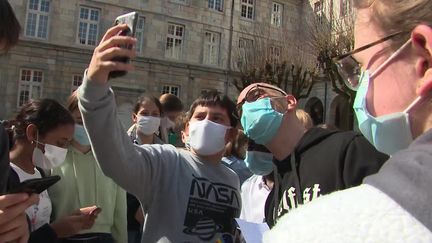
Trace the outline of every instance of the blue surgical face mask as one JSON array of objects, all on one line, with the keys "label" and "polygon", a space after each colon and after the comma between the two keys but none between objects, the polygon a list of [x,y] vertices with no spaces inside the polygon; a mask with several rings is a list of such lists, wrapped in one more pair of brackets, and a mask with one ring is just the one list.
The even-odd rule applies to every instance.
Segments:
[{"label": "blue surgical face mask", "polygon": [[270,174],[273,170],[273,155],[270,153],[263,152],[257,151],[247,151],[246,153],[245,162],[250,171],[254,174],[258,175],[262,175],[262,176]]},{"label": "blue surgical face mask", "polygon": [[77,142],[82,145],[86,146],[90,145],[90,141],[84,127],[81,125],[75,124],[74,139]]},{"label": "blue surgical face mask", "polygon": [[267,97],[253,102],[246,102],[242,107],[242,111],[241,123],[245,132],[246,136],[253,140],[258,144],[264,145],[268,143],[273,139],[282,123],[283,118],[283,114],[278,112],[273,109],[271,103],[270,98]]},{"label": "blue surgical face mask", "polygon": [[[363,135],[380,151],[389,155],[391,155],[400,150],[407,148],[413,140],[409,118],[409,111],[421,100],[420,97],[413,101],[409,107],[403,111],[389,114],[377,117],[374,117],[367,111],[366,98],[370,81],[374,75],[369,75],[369,71],[366,70],[362,73],[359,81],[360,85],[357,92],[353,107],[359,124],[359,128]],[[381,69],[383,67],[379,67],[377,70]]]}]

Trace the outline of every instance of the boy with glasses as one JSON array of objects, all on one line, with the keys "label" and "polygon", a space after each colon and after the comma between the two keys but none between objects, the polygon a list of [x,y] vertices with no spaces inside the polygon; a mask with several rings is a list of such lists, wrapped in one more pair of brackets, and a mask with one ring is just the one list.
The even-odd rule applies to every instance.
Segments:
[{"label": "boy with glasses", "polygon": [[[376,173],[388,156],[379,152],[361,135],[352,131],[343,132],[315,127],[307,131],[296,116],[297,101],[293,96],[274,86],[264,83],[257,83],[247,87],[240,93],[237,104],[238,111],[241,115],[241,123],[246,135],[257,143],[264,145],[274,155],[275,173],[275,185],[267,200],[265,209],[267,222],[270,226],[274,225],[279,217],[299,206],[315,199],[321,195],[359,185],[365,176]],[[253,173],[258,171],[253,167],[257,164],[253,163],[248,166]]]}]

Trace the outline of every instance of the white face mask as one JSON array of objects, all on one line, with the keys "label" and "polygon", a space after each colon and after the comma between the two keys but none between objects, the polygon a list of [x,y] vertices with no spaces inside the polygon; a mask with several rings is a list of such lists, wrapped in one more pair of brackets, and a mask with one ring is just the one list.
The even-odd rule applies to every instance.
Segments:
[{"label": "white face mask", "polygon": [[37,139],[35,142],[44,146],[45,153],[44,154],[40,148],[39,150],[38,146],[36,146],[33,152],[32,160],[34,165],[43,169],[48,170],[59,166],[63,163],[64,163],[67,153],[68,150],[54,145],[49,144],[45,144],[38,141],[38,137],[37,135]]},{"label": "white face mask", "polygon": [[189,132],[189,143],[192,149],[199,155],[204,155],[204,156],[216,154],[222,151],[225,147],[225,138],[226,132],[230,127],[225,126],[206,119],[201,121],[195,121],[190,123]]},{"label": "white face mask", "polygon": [[155,133],[159,128],[161,120],[160,117],[146,116],[137,115],[137,127],[139,131],[146,135],[151,135]]}]

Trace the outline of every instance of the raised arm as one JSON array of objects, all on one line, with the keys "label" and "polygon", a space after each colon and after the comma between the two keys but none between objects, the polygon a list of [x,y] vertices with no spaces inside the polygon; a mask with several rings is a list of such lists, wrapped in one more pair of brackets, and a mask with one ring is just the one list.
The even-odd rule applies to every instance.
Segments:
[{"label": "raised arm", "polygon": [[94,52],[90,65],[84,76],[83,83],[78,91],[79,107],[82,114],[83,122],[89,136],[91,143],[93,152],[104,173],[126,190],[142,198],[151,195],[152,185],[155,181],[155,176],[159,174],[159,167],[160,150],[154,149],[149,146],[146,148],[133,145],[117,117],[116,105],[113,92],[108,83],[108,74],[112,71],[128,71],[133,69],[132,64],[112,61],[113,57],[124,56],[133,58],[135,54],[134,50],[124,49],[117,47],[121,45],[133,45],[136,41],[134,38],[115,35],[128,26],[122,25],[113,27],[107,31],[101,42]]}]

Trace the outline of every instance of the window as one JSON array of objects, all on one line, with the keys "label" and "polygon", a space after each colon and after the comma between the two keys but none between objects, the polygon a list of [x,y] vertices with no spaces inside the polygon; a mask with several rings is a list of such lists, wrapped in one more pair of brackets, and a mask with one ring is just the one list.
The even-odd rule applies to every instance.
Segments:
[{"label": "window", "polygon": [[94,8],[86,7],[80,7],[79,19],[78,30],[78,43],[80,44],[92,46],[96,46],[97,42],[98,34],[98,26],[99,22],[100,10]]},{"label": "window", "polygon": [[277,27],[281,27],[282,21],[282,17],[283,7],[281,4],[274,2],[273,1],[272,8],[271,21],[271,25]]},{"label": "window", "polygon": [[251,39],[243,38],[239,38],[239,50],[238,48],[239,54],[238,58],[236,61],[237,68],[243,68],[247,61],[248,60],[253,57],[254,53],[253,46],[253,40]]},{"label": "window", "polygon": [[271,46],[270,49],[270,58],[272,62],[276,62],[276,63],[280,61],[281,52],[281,48],[276,46]]},{"label": "window", "polygon": [[245,38],[240,38],[239,41],[239,48],[244,49],[248,48],[252,48],[253,44],[253,40]]},{"label": "window", "polygon": [[179,86],[171,85],[164,85],[162,89],[162,94],[166,94],[167,93],[172,94],[178,97],[179,97],[179,92],[180,88]]},{"label": "window", "polygon": [[221,12],[223,11],[223,0],[208,0],[208,7],[209,9],[213,9]]},{"label": "window", "polygon": [[184,26],[179,25],[175,24],[169,24],[168,27],[168,31],[167,38],[165,55],[169,58],[180,59],[182,48],[182,44],[184,32]]},{"label": "window", "polygon": [[27,37],[31,37],[43,39],[47,39],[48,33],[48,25],[50,6],[50,0],[28,0],[27,18],[25,34]]},{"label": "window", "polygon": [[314,12],[317,19],[320,24],[324,23],[323,22],[323,6],[321,0],[319,1],[314,3]]},{"label": "window", "polygon": [[241,17],[252,20],[254,17],[254,0],[241,0]]},{"label": "window", "polygon": [[144,30],[145,18],[143,17],[139,17],[138,20],[136,30],[136,34],[137,42],[136,49],[137,53],[141,53],[143,48],[144,36]]},{"label": "window", "polygon": [[23,69],[21,69],[20,75],[18,95],[18,99],[17,106],[20,107],[31,99],[36,99],[41,98],[42,94],[42,92],[43,72],[39,70]]},{"label": "window", "polygon": [[207,31],[205,32],[204,47],[204,53],[203,62],[204,64],[217,65],[219,60],[219,56],[220,38],[220,33],[219,33]]},{"label": "window", "polygon": [[71,92],[73,92],[78,89],[78,88],[82,83],[83,76],[81,75],[73,75],[72,82]]}]

